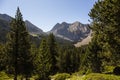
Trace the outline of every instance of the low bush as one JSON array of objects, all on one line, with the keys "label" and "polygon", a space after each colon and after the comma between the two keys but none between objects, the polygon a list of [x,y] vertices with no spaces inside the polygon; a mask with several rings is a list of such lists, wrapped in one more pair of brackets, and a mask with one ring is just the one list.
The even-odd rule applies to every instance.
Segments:
[{"label": "low bush", "polygon": [[0,80],[12,80],[12,78],[11,78],[3,71],[1,71],[0,74]]},{"label": "low bush", "polygon": [[105,66],[104,69],[104,71],[102,72],[107,73],[112,73],[114,68],[116,67],[113,66]]},{"label": "low bush", "polygon": [[54,80],[64,80],[68,78],[70,78],[70,74],[66,73],[59,73],[53,76],[50,77]]},{"label": "low bush", "polygon": [[104,74],[96,73],[92,73],[87,75],[84,77],[85,78],[81,80],[120,80],[120,76],[113,75],[111,74]]}]

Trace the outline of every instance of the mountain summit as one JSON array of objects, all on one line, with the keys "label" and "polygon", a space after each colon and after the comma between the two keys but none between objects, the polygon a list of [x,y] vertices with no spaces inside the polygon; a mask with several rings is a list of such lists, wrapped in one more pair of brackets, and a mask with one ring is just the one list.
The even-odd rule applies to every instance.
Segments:
[{"label": "mountain summit", "polygon": [[70,41],[75,42],[80,41],[88,36],[90,32],[90,27],[89,29],[88,24],[83,24],[77,21],[73,23],[69,23],[63,22],[60,24],[61,23],[57,23],[49,33],[53,33],[55,36],[63,38]]}]

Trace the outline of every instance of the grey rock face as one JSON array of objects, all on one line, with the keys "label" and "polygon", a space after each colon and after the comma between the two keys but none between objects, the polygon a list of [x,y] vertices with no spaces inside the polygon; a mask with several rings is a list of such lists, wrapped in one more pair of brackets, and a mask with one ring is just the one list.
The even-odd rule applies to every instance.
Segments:
[{"label": "grey rock face", "polygon": [[90,31],[89,26],[88,28],[88,24],[83,24],[77,21],[73,23],[68,23],[64,22],[60,24],[61,23],[57,23],[49,33],[52,33],[56,36],[69,40],[75,42],[80,41],[89,35]]}]

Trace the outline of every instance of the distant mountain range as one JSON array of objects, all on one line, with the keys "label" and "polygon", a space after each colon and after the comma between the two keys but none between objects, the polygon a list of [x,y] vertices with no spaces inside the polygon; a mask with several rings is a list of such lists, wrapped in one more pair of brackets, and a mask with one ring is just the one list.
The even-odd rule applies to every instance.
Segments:
[{"label": "distant mountain range", "polygon": [[49,33],[53,33],[55,36],[60,37],[67,40],[74,42],[77,42],[82,40],[87,37],[90,33],[91,30],[90,29],[88,26],[88,24],[83,24],[77,21],[73,23],[68,23],[64,22],[60,24],[61,23],[57,23],[53,28],[50,32],[49,30]]},{"label": "distant mountain range", "polygon": [[[30,22],[31,21],[25,20],[25,24],[28,31],[32,36],[34,35],[38,36],[36,35],[40,36],[38,35],[46,35],[52,33],[58,38],[60,38],[56,40],[59,40],[64,39],[61,41],[65,40],[73,42],[79,42],[85,39],[89,36],[91,35],[89,35],[91,31],[89,27],[88,28],[88,24],[83,24],[77,21],[73,23],[68,23],[64,22],[60,23],[62,24],[58,23],[48,32],[46,33],[42,31],[44,30],[42,30]],[[6,14],[0,14],[0,40],[4,41],[3,42],[5,41],[5,37],[8,32],[10,28],[10,24],[9,26],[11,19],[12,21],[12,17]]]}]

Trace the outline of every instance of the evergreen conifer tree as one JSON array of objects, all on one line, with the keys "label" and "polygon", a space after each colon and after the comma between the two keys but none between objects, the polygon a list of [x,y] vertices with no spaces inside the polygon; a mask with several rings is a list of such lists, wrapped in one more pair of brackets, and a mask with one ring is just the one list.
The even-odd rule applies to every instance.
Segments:
[{"label": "evergreen conifer tree", "polygon": [[101,49],[95,40],[92,40],[92,41],[89,45],[87,49],[87,52],[88,56],[86,57],[88,57],[91,64],[89,64],[89,65],[92,70],[92,72],[99,73],[101,72],[102,68],[102,62],[101,53]]},{"label": "evergreen conifer tree", "polygon": [[120,27],[120,0],[98,0],[98,2],[96,2],[93,8],[92,8],[90,13],[89,14],[92,20],[92,24],[91,27],[93,31],[93,38],[95,38],[97,43],[102,50],[102,56],[104,56],[104,59],[108,59],[106,60],[105,61],[112,63],[110,64],[115,66],[120,64],[119,60],[120,54]]},{"label": "evergreen conifer tree", "polygon": [[11,22],[10,27],[10,31],[8,35],[7,50],[8,48],[9,58],[9,62],[10,66],[12,66],[14,70],[13,69],[14,73],[14,80],[18,80],[17,79],[18,74],[20,74],[27,78],[29,77],[32,71],[32,64],[30,50],[30,46],[29,35],[26,29],[25,22],[23,20],[22,15],[19,8],[17,8],[17,12],[14,19]]},{"label": "evergreen conifer tree", "polygon": [[0,44],[0,71],[5,70],[5,69],[7,65],[7,55],[5,51],[5,46],[2,45],[4,44]]},{"label": "evergreen conifer tree", "polygon": [[58,71],[57,62],[57,57],[58,55],[57,50],[57,46],[54,35],[52,34],[51,33],[48,37],[47,41],[48,49],[48,53],[50,53],[52,61],[51,59],[51,63],[52,63],[51,69],[51,73],[54,74]]},{"label": "evergreen conifer tree", "polygon": [[49,80],[49,78],[51,67],[52,66],[51,62],[52,58],[51,60],[51,55],[48,51],[47,43],[45,39],[43,39],[40,45],[40,47],[38,51],[38,55],[36,57],[36,62],[35,60],[36,64],[35,63],[36,67],[36,70],[39,75],[39,79],[42,80]]}]

